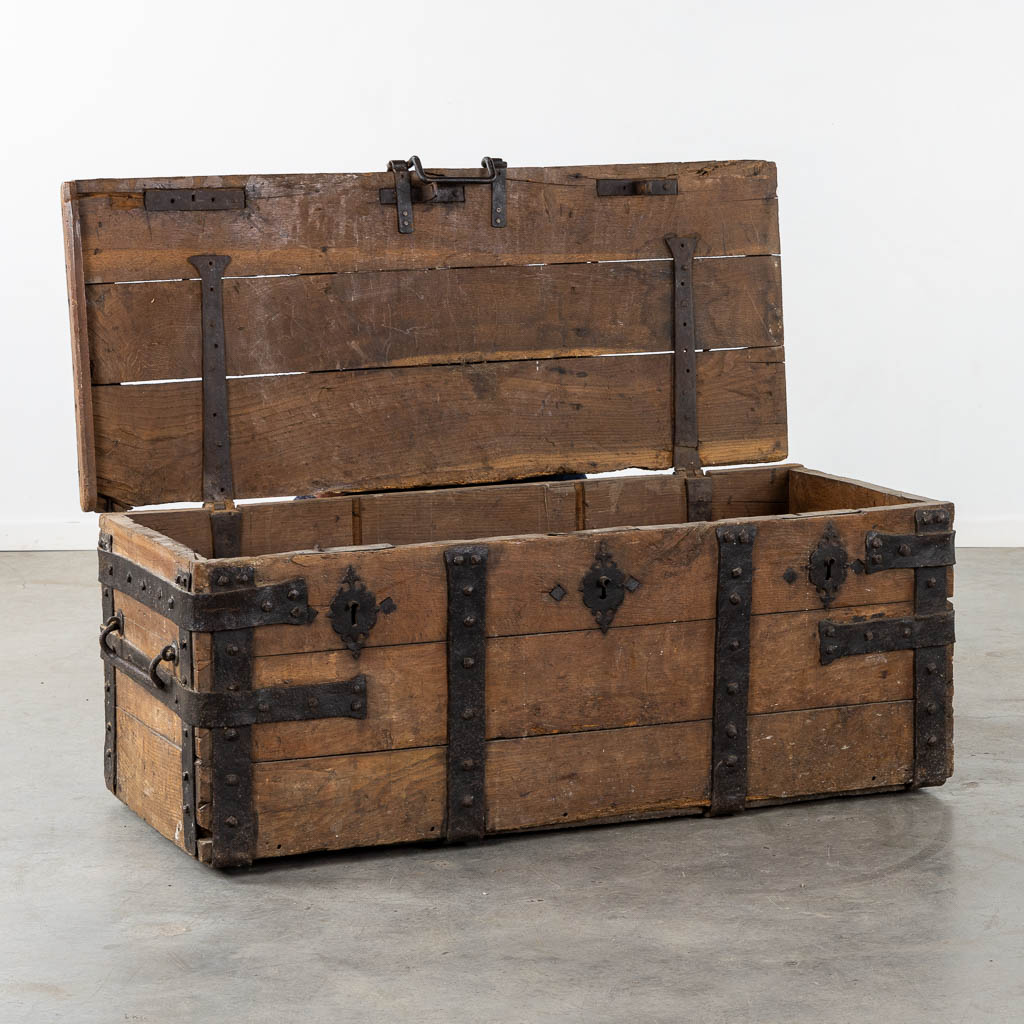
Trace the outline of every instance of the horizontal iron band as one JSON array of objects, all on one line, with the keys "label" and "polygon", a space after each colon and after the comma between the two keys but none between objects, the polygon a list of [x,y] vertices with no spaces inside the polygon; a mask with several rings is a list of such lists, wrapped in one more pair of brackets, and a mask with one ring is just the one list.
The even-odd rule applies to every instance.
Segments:
[{"label": "horizontal iron band", "polygon": [[946,566],[955,564],[954,532],[899,535],[868,531],[865,536],[864,572],[868,573],[905,568],[926,568]]},{"label": "horizontal iron band", "polygon": [[826,665],[846,656],[943,646],[955,642],[953,611],[948,611],[935,614],[913,617],[873,619],[842,623],[825,620],[819,622],[820,663]]},{"label": "horizontal iron band", "polygon": [[276,686],[236,692],[197,692],[182,685],[177,678],[163,673],[159,667],[154,672],[164,685],[156,686],[150,675],[150,658],[119,636],[109,634],[101,642],[101,654],[104,661],[142,686],[193,728],[234,728],[258,724],[343,717],[361,719],[367,718],[367,678],[361,674],[348,680],[293,686]]},{"label": "horizontal iron band", "polygon": [[301,578],[265,586],[253,586],[254,571],[247,567],[231,567],[214,574],[214,583],[224,588],[212,593],[194,594],[187,589],[188,579],[179,577],[180,582],[172,582],[119,555],[100,549],[98,582],[130,597],[189,631],[200,632],[241,629],[274,624],[306,625],[316,617],[316,609],[309,608],[306,581]]}]

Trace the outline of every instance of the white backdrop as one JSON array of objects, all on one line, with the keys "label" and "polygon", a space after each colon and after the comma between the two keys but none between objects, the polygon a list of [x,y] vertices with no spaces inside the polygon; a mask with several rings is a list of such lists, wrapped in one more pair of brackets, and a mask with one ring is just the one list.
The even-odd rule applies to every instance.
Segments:
[{"label": "white backdrop", "polygon": [[961,544],[1019,545],[1024,534],[1024,486],[1020,463],[1024,355],[1020,309],[1024,208],[1019,4],[1011,2],[792,2],[543,2],[504,0],[500,3],[272,4],[251,0],[245,4],[17,5],[6,13],[2,61],[2,347],[0,548],[92,547],[97,517],[78,513],[71,377],[58,192],[63,179],[107,176],[373,170],[414,151],[435,166],[472,166],[486,152],[520,165],[741,158],[770,158],[779,164],[791,459],[813,467],[956,501]]}]

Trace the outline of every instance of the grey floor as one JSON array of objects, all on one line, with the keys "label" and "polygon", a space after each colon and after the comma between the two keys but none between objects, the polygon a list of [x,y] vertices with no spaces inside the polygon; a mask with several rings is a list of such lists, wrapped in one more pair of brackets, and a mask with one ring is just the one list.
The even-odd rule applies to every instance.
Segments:
[{"label": "grey floor", "polygon": [[1024,727],[1024,550],[962,550],[957,575],[957,771],[943,789],[767,809],[724,820],[688,819],[520,836],[463,849],[409,848],[288,859],[239,874],[218,874],[190,860],[125,809],[104,789],[100,764],[102,706],[96,644],[99,610],[92,553],[0,554],[3,824],[0,830],[0,1018],[4,1022],[461,1022],[963,1022],[1024,1020],[1024,774],[1020,760]]}]

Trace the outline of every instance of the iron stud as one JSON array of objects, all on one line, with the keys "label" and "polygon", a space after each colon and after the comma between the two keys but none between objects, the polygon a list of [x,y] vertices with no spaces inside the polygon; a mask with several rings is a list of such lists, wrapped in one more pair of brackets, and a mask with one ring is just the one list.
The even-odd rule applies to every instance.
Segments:
[{"label": "iron stud", "polygon": [[926,581],[926,587],[930,589],[934,588],[937,584],[937,579],[934,577],[928,577]]},{"label": "iron stud", "polygon": [[729,599],[730,603],[734,605],[738,605],[740,603],[741,599],[739,594],[734,592],[730,594]]},{"label": "iron stud", "polygon": [[461,768],[465,771],[469,771],[475,768],[475,761],[471,758],[464,758],[461,762]]},{"label": "iron stud", "polygon": [[874,537],[871,542],[871,547],[876,550],[881,549],[883,541],[878,537]]},{"label": "iron stud", "polygon": [[930,662],[925,666],[926,673],[930,674],[934,674],[937,670],[937,666],[934,662]]},{"label": "iron stud", "polygon": [[463,621],[464,626],[471,627],[475,625],[476,621],[475,617],[470,615],[465,617]]},{"label": "iron stud", "polygon": [[725,728],[725,735],[731,739],[735,739],[738,734],[738,731],[736,725],[730,722]]},{"label": "iron stud", "polygon": [[739,578],[742,574],[742,568],[737,566],[732,569],[731,572],[732,577]]},{"label": "iron stud", "polygon": [[938,741],[938,737],[934,734],[929,734],[926,740],[927,745],[934,746]]},{"label": "iron stud", "polygon": [[228,816],[225,820],[225,824],[232,828],[237,827],[238,823],[238,819],[234,816]]},{"label": "iron stud", "polygon": [[474,591],[473,586],[469,585],[463,587],[462,593],[467,596],[471,595]]},{"label": "iron stud", "polygon": [[295,588],[293,588],[288,591],[287,596],[289,600],[293,601],[297,601],[301,596],[299,590]]},{"label": "iron stud", "polygon": [[738,757],[734,754],[729,754],[725,759],[725,764],[731,768],[736,766],[738,762]]},{"label": "iron stud", "polygon": [[269,613],[273,608],[273,603],[269,600],[264,600],[261,605],[262,610]]},{"label": "iron stud", "polygon": [[357,681],[353,685],[352,689],[355,694],[362,694],[364,691],[364,686],[362,682]]},{"label": "iron stud", "polygon": [[475,716],[476,713],[474,708],[468,707],[462,711],[462,718],[465,720],[472,720]]},{"label": "iron stud", "polygon": [[468,669],[472,668],[475,664],[475,659],[471,657],[464,657],[462,660],[462,664],[464,668]]},{"label": "iron stud", "polygon": [[472,565],[478,565],[480,562],[480,556],[475,554],[470,556],[470,561]]},{"label": "iron stud", "polygon": [[226,774],[225,780],[226,784],[230,786],[235,786],[239,785],[239,775],[232,773]]},{"label": "iron stud", "polygon": [[234,644],[229,644],[226,649],[226,653],[230,656],[234,656],[238,654],[239,650],[238,646]]},{"label": "iron stud", "polygon": [[230,741],[236,739],[238,734],[236,729],[232,728],[227,728],[224,732],[224,738]]},{"label": "iron stud", "polygon": [[871,556],[871,560],[872,564],[881,564],[883,560],[881,555],[877,554]]},{"label": "iron stud", "polygon": [[739,689],[739,685],[735,682],[731,682],[726,685],[726,689],[728,693],[734,695],[738,693]]},{"label": "iron stud", "polygon": [[475,801],[473,794],[465,794],[461,799],[461,805],[468,808],[473,805]]},{"label": "iron stud", "polygon": [[352,701],[350,705],[350,709],[355,712],[361,711],[363,707],[363,702],[357,699]]},{"label": "iron stud", "polygon": [[270,711],[269,705],[265,702],[260,702],[257,707],[259,712],[266,713]]},{"label": "iron stud", "polygon": [[290,614],[292,618],[297,618],[301,617],[302,613],[302,608],[296,606],[291,609]]},{"label": "iron stud", "polygon": [[907,557],[911,554],[909,545],[904,543],[898,546],[898,553],[903,557]]},{"label": "iron stud", "polygon": [[465,559],[463,555],[458,554],[453,557],[453,563],[460,566],[464,564]]},{"label": "iron stud", "polygon": [[730,650],[735,651],[739,650],[741,645],[739,640],[735,639],[730,641],[728,646]]},{"label": "iron stud", "polygon": [[217,580],[218,585],[223,586],[227,586],[230,582],[229,577],[225,574],[221,574]]}]

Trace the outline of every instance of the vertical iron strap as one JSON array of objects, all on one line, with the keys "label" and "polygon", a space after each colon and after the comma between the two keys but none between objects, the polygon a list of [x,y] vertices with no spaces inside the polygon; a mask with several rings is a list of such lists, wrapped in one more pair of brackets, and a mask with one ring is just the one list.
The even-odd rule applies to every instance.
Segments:
[{"label": "vertical iron strap", "polygon": [[[190,855],[197,856],[197,812],[195,766],[195,745],[194,728],[182,719],[181,726],[181,758],[183,846]],[[192,635],[190,631],[180,627],[178,642],[178,671],[180,683],[184,686],[194,687],[192,651]]]},{"label": "vertical iron strap", "polygon": [[507,162],[499,158],[493,158],[494,171],[495,175],[494,180],[491,185],[492,209],[492,228],[503,228],[507,223]]},{"label": "vertical iron strap", "polygon": [[[104,701],[105,723],[104,752],[104,779],[107,789],[116,795],[117,765],[116,673],[114,666],[105,660],[104,665]],[[104,623],[108,623],[114,614],[114,588],[104,583],[102,590],[102,614]],[[98,546],[101,551],[112,552],[112,534],[100,533]]]},{"label": "vertical iron strap", "polygon": [[207,254],[190,257],[189,261],[199,273],[202,285],[203,405],[203,501],[221,501],[234,497],[229,434],[222,276],[231,260],[231,256]]},{"label": "vertical iron strap", "polygon": [[488,547],[480,545],[463,545],[447,549],[444,554],[448,588],[448,619],[447,642],[448,676],[447,799],[446,836],[450,843],[484,838],[486,826],[485,769],[486,749],[485,727],[486,579]]},{"label": "vertical iron strap", "polygon": [[692,288],[692,264],[698,236],[666,236],[665,240],[673,256],[674,334],[673,383],[674,419],[673,453],[675,469],[690,473],[699,469],[697,413],[696,346]]},{"label": "vertical iron strap", "polygon": [[413,233],[413,223],[412,196],[408,160],[392,160],[388,165],[394,176],[398,225],[398,233]]},{"label": "vertical iron strap", "polygon": [[712,478],[704,475],[685,477],[687,508],[687,520],[691,522],[704,521],[710,521],[712,517]]},{"label": "vertical iron strap", "polygon": [[[250,865],[255,855],[256,827],[252,787],[252,726],[240,726],[212,729],[212,862],[215,867],[237,867]],[[212,632],[212,688],[214,692],[239,692],[252,690],[253,628]],[[218,524],[212,528],[215,558],[241,556],[241,515],[233,511],[213,511],[211,519]]]},{"label": "vertical iron strap", "polygon": [[[915,702],[915,723],[914,774],[912,788],[943,783],[949,775],[949,742],[952,723],[949,695],[949,652],[945,645],[914,650]],[[946,611],[947,605],[949,567],[943,566],[915,568],[915,616]],[[915,513],[917,534],[945,532],[950,528],[948,510],[920,510]]]},{"label": "vertical iron strap", "polygon": [[753,572],[753,550],[757,532],[756,527],[723,526],[716,529],[719,547],[714,693],[712,728],[712,756],[710,812],[713,816],[743,811],[747,797],[748,757],[747,725],[750,651],[750,622]]}]

